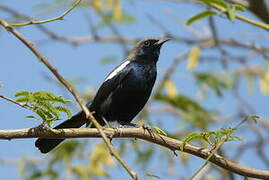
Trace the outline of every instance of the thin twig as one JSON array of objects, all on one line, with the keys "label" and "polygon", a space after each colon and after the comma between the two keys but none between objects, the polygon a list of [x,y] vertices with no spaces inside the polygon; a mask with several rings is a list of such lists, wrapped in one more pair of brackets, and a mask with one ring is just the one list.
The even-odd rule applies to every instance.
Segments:
[{"label": "thin twig", "polygon": [[179,62],[185,58],[186,58],[189,53],[189,50],[181,54],[176,57],[175,58],[171,64],[170,64],[165,73],[160,81],[160,82],[155,89],[155,91],[153,93],[152,99],[156,97],[159,92],[161,91],[166,80],[168,80],[173,74],[176,69]]},{"label": "thin twig", "polygon": [[63,20],[64,17],[69,13],[76,7],[77,7],[82,0],[77,0],[71,7],[71,8],[66,11],[61,15],[60,16],[45,20],[41,21],[31,20],[27,22],[14,24],[9,24],[12,26],[25,26],[35,24],[42,24],[55,21],[58,20]]},{"label": "thin twig", "polygon": [[192,180],[205,168],[209,161],[217,151],[225,142],[227,139],[228,138],[223,138],[214,148],[210,153],[210,154],[203,163],[197,171],[195,171],[195,173],[188,179],[191,180]]},{"label": "thin twig", "polygon": [[13,103],[18,105],[24,108],[28,108],[29,106],[25,103],[18,102],[10,98],[0,94],[0,98],[2,98]]},{"label": "thin twig", "polygon": [[114,148],[111,143],[102,130],[102,128],[98,122],[95,119],[85,104],[79,96],[77,91],[60,75],[55,67],[50,64],[49,60],[42,55],[38,49],[34,47],[33,43],[27,40],[17,31],[9,24],[5,21],[1,19],[0,18],[0,23],[6,30],[10,32],[15,36],[32,51],[37,58],[45,65],[64,86],[74,97],[81,108],[84,112],[86,116],[94,125],[98,130],[102,137],[111,155],[115,157],[119,162],[126,170],[130,175],[133,179],[137,179],[137,177],[136,173],[132,170],[131,170],[127,164],[121,157]]}]

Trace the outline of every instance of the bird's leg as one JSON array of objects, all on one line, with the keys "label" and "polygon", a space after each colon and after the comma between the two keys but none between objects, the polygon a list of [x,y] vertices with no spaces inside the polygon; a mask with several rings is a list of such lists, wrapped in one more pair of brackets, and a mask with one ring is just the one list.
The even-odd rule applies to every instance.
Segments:
[{"label": "bird's leg", "polygon": [[129,122],[119,121],[119,124],[123,126],[137,127],[138,127],[138,125],[134,123]]},{"label": "bird's leg", "polygon": [[102,119],[105,123],[105,125],[109,128],[113,128],[103,116]]},{"label": "bird's leg", "polygon": [[[122,129],[123,127],[121,123],[119,126],[114,126],[110,125],[108,121],[103,117],[102,118],[108,128],[116,129],[115,130],[117,134],[118,132],[120,136],[122,133],[121,127]],[[113,136],[112,134],[110,138],[109,136],[110,141],[112,141],[112,136]]]},{"label": "bird's leg", "polygon": [[117,132],[118,134],[119,132],[120,137],[122,135],[122,131],[123,125],[119,124],[119,126],[115,127],[115,128]]},{"label": "bird's leg", "polygon": [[[115,127],[112,127],[108,122],[103,116],[102,119],[105,123],[108,128],[112,128],[112,129],[115,129]],[[111,144],[112,143],[113,135],[111,135],[107,137],[109,138]],[[117,129],[117,128],[116,128]]]},{"label": "bird's leg", "polygon": [[145,131],[146,130],[151,131],[152,129],[153,128],[149,125],[143,124],[142,127]]}]

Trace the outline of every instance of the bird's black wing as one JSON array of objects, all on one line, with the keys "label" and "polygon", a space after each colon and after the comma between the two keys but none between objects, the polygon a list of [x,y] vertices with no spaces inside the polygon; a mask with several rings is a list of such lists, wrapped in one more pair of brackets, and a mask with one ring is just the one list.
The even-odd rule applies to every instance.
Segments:
[{"label": "bird's black wing", "polygon": [[[90,110],[93,111],[99,108],[100,106],[111,93],[113,93],[113,89],[114,91],[122,82],[125,78],[132,70],[132,68],[128,65],[114,75],[111,79],[106,79],[100,87],[95,97],[90,105]],[[114,71],[119,67],[120,66],[116,67]],[[108,76],[112,73],[114,72],[112,71]]]}]

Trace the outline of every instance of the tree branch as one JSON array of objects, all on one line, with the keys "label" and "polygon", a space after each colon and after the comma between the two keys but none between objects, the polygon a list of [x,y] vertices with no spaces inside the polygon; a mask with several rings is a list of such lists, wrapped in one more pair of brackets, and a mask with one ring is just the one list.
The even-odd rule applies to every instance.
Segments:
[{"label": "tree branch", "polygon": [[[83,128],[79,129],[75,128],[71,129],[57,129],[59,130],[51,129],[47,129],[40,131],[40,128],[29,128],[27,129],[1,130],[0,131],[0,139],[9,140],[15,139],[34,138],[61,138],[90,138],[100,138],[102,137],[98,130],[94,128]],[[109,128],[104,128],[103,131],[107,136],[115,138],[135,138],[144,140],[167,148],[173,151],[177,150],[180,151],[180,147],[183,142],[178,140],[148,131],[141,128],[124,128],[117,130]],[[254,169],[245,167],[239,164],[226,159],[218,154],[213,154],[209,161],[220,167],[237,174],[247,177],[257,178],[264,179],[269,179],[269,171],[261,170]],[[209,150],[204,148],[186,144],[182,151],[204,159],[208,158],[212,152]]]}]

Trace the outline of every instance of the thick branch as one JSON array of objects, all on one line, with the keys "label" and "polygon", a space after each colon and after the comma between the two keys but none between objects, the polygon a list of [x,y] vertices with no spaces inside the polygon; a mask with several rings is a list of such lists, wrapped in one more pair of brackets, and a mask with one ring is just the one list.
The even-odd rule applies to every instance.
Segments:
[{"label": "thick branch", "polygon": [[[0,130],[0,139],[10,140],[12,139],[35,138],[83,138],[89,137],[94,138],[100,138],[102,137],[97,129],[93,128],[71,129],[62,129],[58,130],[52,129],[46,129],[41,131],[39,128],[31,128],[29,129],[3,130]],[[107,136],[115,138],[136,138],[151,142],[170,149],[173,151],[180,150],[180,146],[182,145],[182,141],[177,140],[169,137],[164,136],[145,130],[141,128],[125,128],[118,130],[106,128],[102,130]],[[269,171],[262,170],[258,170],[250,168],[244,167],[236,163],[226,159],[219,155],[215,154],[210,158],[210,162],[214,163],[214,164],[234,173],[239,174],[243,176],[264,179],[269,179]],[[206,159],[210,156],[211,152],[210,150],[188,144],[186,144],[183,150],[185,152],[201,158]]]}]

